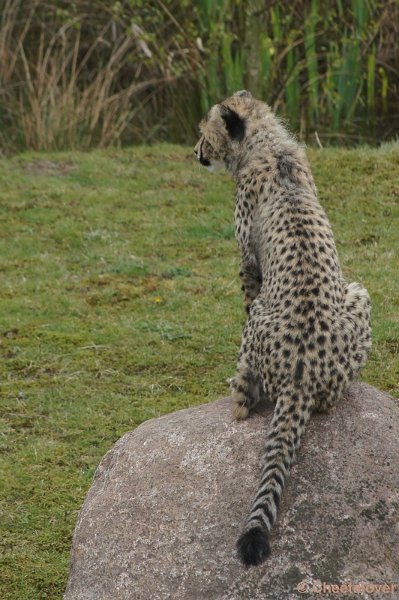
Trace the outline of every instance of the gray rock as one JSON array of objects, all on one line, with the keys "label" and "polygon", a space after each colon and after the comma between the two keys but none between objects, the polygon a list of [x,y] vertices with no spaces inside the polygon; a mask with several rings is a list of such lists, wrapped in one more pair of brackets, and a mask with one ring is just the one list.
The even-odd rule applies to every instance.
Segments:
[{"label": "gray rock", "polygon": [[[233,422],[228,398],[146,422],[117,442],[102,460],[79,516],[72,545],[71,568],[65,600],[293,600],[299,598],[341,597],[350,598],[399,598],[398,492],[399,406],[393,398],[362,383],[355,383],[334,414],[314,416],[307,429],[283,497],[278,522],[271,537],[272,555],[262,567],[245,570],[236,558],[235,543],[255,492],[265,432],[271,413],[270,409],[243,422]],[[367,590],[362,594],[350,588],[341,595],[324,595],[311,590],[313,585],[340,585],[370,582],[397,586],[394,592]],[[300,593],[296,587],[301,584],[309,587],[307,593]]]}]

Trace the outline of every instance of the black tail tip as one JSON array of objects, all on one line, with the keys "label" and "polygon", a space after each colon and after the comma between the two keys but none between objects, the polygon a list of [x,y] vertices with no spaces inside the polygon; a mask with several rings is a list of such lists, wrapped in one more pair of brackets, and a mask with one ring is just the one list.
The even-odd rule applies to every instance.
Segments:
[{"label": "black tail tip", "polygon": [[244,532],[237,541],[237,548],[239,557],[242,563],[247,566],[254,566],[259,565],[264,562],[266,558],[270,555],[270,546],[267,532],[260,527],[254,527]]}]

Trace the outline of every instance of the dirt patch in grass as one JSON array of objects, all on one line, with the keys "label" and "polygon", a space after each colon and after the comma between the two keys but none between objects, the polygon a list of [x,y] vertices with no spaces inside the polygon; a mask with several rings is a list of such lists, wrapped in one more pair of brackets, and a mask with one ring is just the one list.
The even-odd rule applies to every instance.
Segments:
[{"label": "dirt patch in grass", "polygon": [[26,163],[24,166],[24,170],[27,174],[34,175],[42,176],[51,175],[67,175],[76,169],[76,165],[71,161],[63,162],[56,162],[49,160],[44,159],[40,159],[33,162]]}]

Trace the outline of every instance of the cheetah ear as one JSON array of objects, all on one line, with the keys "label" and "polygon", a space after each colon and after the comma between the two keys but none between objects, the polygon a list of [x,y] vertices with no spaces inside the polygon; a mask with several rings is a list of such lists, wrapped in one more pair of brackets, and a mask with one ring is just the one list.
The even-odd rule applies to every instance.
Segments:
[{"label": "cheetah ear", "polygon": [[235,111],[229,108],[224,105],[220,105],[220,113],[222,118],[225,123],[227,131],[232,139],[238,141],[242,141],[245,135],[245,129],[246,125],[245,120],[240,117]]},{"label": "cheetah ear", "polygon": [[232,95],[240,97],[252,98],[252,94],[249,91],[245,90],[241,90],[236,92]]}]

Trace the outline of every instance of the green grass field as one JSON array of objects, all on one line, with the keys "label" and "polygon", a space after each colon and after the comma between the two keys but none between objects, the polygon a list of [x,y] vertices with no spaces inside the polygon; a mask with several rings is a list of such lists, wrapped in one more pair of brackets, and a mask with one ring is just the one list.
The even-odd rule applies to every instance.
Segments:
[{"label": "green grass field", "polygon": [[[233,185],[226,174],[209,174],[194,162],[191,149],[165,145],[147,148],[47,155],[27,154],[0,162],[1,201],[0,208],[1,287],[0,292],[1,412],[1,535],[2,555],[0,597],[4,600],[60,599],[66,583],[71,539],[76,518],[99,460],[119,437],[147,419],[182,408],[210,401],[229,392],[224,380],[233,374],[244,316],[238,278],[238,253],[233,234]],[[377,149],[309,151],[322,202],[332,222],[344,271],[349,280],[359,280],[369,289],[373,303],[373,351],[362,378],[399,398],[399,146],[394,144]]]}]

